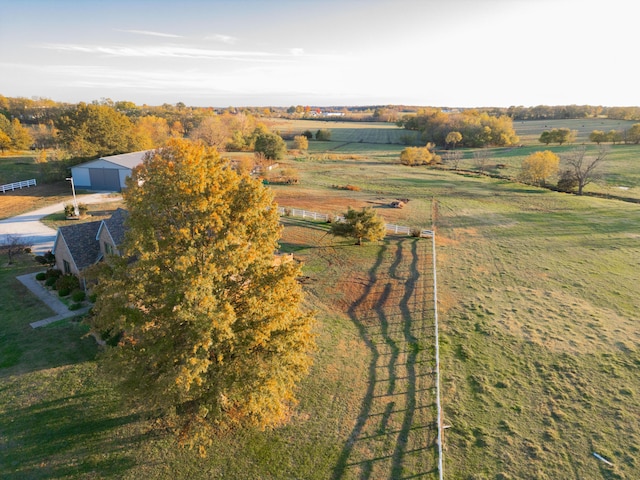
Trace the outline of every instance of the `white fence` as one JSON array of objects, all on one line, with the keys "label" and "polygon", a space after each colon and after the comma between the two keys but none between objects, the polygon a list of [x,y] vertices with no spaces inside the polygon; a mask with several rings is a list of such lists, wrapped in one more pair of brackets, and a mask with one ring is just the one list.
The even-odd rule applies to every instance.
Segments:
[{"label": "white fence", "polygon": [[8,191],[13,191],[16,189],[21,189],[26,187],[35,186],[36,186],[36,179],[32,179],[24,181],[23,181],[7,184],[0,186],[1,191],[4,193]]},{"label": "white fence", "polygon": [[[284,207],[278,207],[278,213],[281,215],[300,217],[304,219],[311,219],[315,221],[320,221],[327,222],[330,217],[329,215],[300,209]],[[413,232],[410,227],[393,224],[385,224],[387,231],[393,232],[395,234],[404,234],[409,235]],[[421,229],[420,232],[420,237],[432,237],[434,233],[430,230]],[[339,222],[344,221],[344,217],[340,216],[335,216],[334,219]]]}]

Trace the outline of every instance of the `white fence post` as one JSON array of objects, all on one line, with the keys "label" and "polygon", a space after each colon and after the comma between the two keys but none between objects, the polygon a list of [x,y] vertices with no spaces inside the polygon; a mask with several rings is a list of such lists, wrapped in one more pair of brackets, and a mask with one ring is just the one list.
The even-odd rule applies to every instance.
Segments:
[{"label": "white fence post", "polygon": [[13,191],[17,188],[21,189],[24,187],[36,186],[37,184],[36,179],[32,179],[24,181],[23,181],[7,184],[0,186],[0,190],[1,189],[3,193],[5,193],[10,190]]},{"label": "white fence post", "polygon": [[[294,208],[282,207],[277,208],[279,215],[284,215],[287,210],[291,216],[306,218],[309,217],[315,220],[319,220],[328,221],[329,216],[326,214],[298,209]],[[385,224],[385,228],[389,231],[391,231],[396,234],[401,233],[409,235],[411,232],[411,227],[394,224]],[[420,230],[420,237],[431,237],[434,233],[429,230]],[[344,217],[339,215],[334,216],[336,222],[344,222]]]}]

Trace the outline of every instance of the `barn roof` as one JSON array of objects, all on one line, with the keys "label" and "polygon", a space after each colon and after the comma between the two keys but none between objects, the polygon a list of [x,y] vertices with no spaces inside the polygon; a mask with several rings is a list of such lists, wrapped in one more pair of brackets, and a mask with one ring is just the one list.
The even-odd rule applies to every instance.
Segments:
[{"label": "barn roof", "polygon": [[101,157],[97,159],[77,165],[72,168],[83,167],[89,167],[98,162],[107,162],[119,167],[130,169],[132,169],[142,163],[144,158],[147,153],[154,150],[145,150],[141,151],[109,156]]},{"label": "barn roof", "polygon": [[101,159],[117,165],[131,169],[142,163],[144,156],[152,150],[144,150],[146,151],[141,151],[122,154],[105,157],[101,157]]}]

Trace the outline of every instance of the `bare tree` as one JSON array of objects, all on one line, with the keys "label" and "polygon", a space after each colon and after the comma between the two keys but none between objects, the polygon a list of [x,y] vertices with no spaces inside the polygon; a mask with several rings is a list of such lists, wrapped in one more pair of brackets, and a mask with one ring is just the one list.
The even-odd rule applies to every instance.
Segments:
[{"label": "bare tree", "polygon": [[0,245],[0,252],[7,255],[8,259],[8,264],[11,265],[17,255],[28,250],[30,246],[22,236],[10,234],[6,235],[3,241]]},{"label": "bare tree", "polygon": [[582,196],[584,187],[590,183],[598,177],[597,169],[599,168],[610,152],[610,147],[607,145],[600,145],[595,156],[591,155],[587,155],[587,150],[586,146],[581,146],[567,153],[564,159],[572,173],[576,181],[578,190],[577,194]]},{"label": "bare tree", "polygon": [[448,150],[444,152],[442,157],[445,164],[452,166],[456,171],[459,167],[459,164],[463,156],[463,152],[459,150]]},{"label": "bare tree", "polygon": [[473,157],[474,155],[474,163],[479,172],[483,173],[487,166],[487,164],[491,156],[490,152],[486,149],[481,149],[483,150],[478,150],[474,152]]}]

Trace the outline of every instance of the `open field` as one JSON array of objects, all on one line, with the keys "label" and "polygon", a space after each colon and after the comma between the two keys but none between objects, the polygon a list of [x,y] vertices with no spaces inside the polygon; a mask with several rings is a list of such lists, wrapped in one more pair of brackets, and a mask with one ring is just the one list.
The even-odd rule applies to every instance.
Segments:
[{"label": "open field", "polygon": [[[388,222],[429,228],[434,220],[437,228],[441,354],[445,419],[445,479],[640,479],[640,342],[637,287],[640,258],[640,205],[618,201],[568,195],[496,179],[395,164],[397,145],[352,142],[353,151],[344,151],[333,141],[317,143],[310,155],[284,161],[301,171],[300,186],[271,186],[280,205],[338,214],[347,207],[373,206]],[[151,432],[150,412],[133,412],[124,408],[94,364],[95,350],[78,325],[62,323],[34,332],[27,323],[49,315],[13,279],[15,269],[1,271],[2,328],[0,348],[13,360],[0,367],[0,475],[4,478],[307,478],[435,478],[430,378],[431,344],[420,323],[428,320],[419,301],[428,289],[417,265],[424,257],[420,239],[390,237],[383,243],[360,248],[326,236],[327,226],[286,218],[282,249],[305,261],[304,280],[308,306],[318,311],[318,350],[311,375],[301,384],[298,411],[290,426],[270,432],[245,431],[218,440],[206,460],[176,447],[170,436]],[[633,183],[636,146],[619,146],[612,155],[621,181]],[[387,203],[396,198],[410,199],[405,209],[390,209]],[[503,159],[518,162],[518,149],[503,149]],[[5,304],[15,311],[22,303],[30,306],[21,314],[5,315]],[[613,462],[613,468],[593,457],[593,451]],[[346,191],[334,186],[357,185],[361,191]],[[47,345],[47,356],[37,355]]]}]

